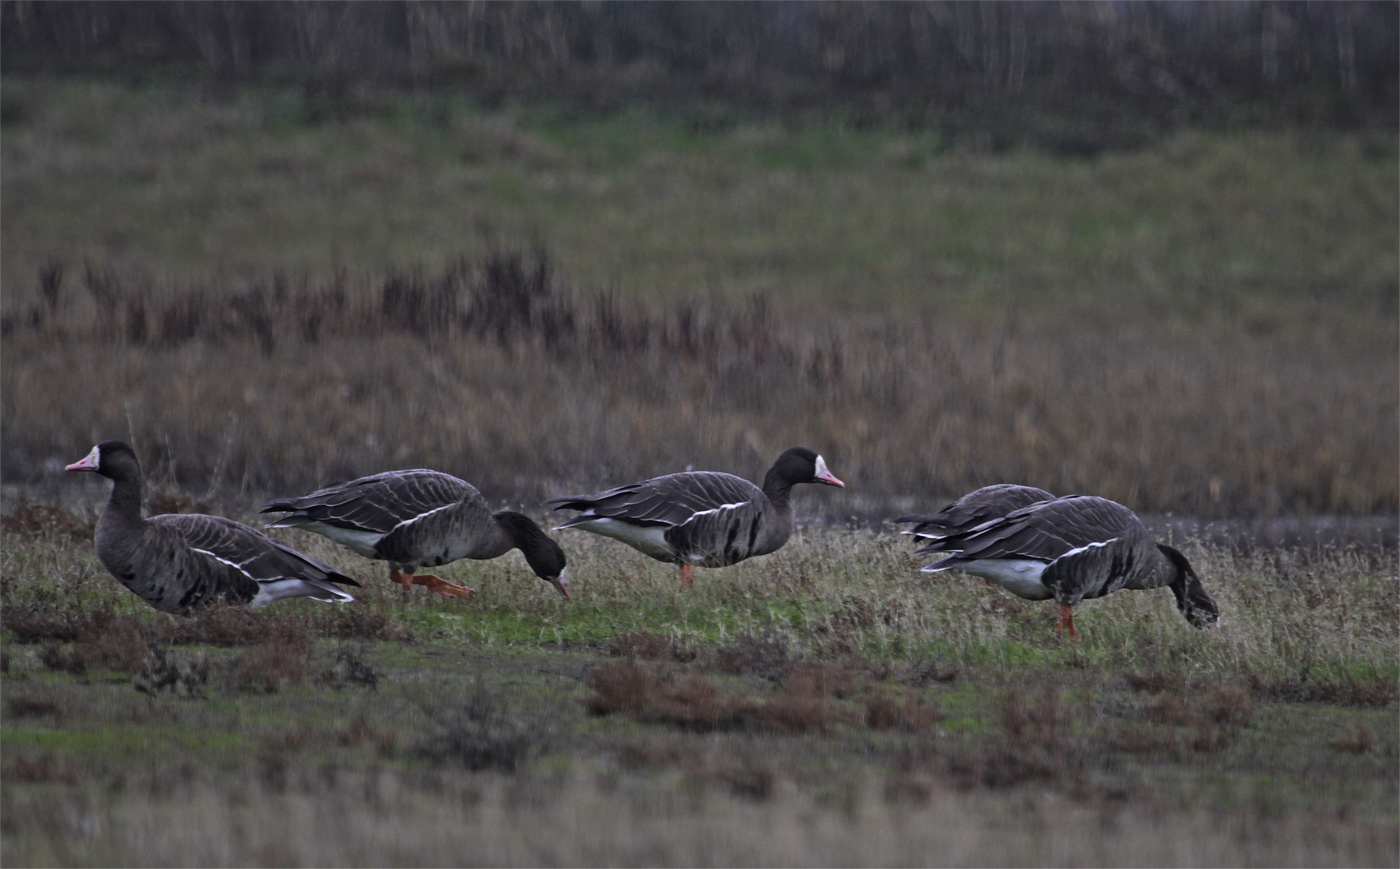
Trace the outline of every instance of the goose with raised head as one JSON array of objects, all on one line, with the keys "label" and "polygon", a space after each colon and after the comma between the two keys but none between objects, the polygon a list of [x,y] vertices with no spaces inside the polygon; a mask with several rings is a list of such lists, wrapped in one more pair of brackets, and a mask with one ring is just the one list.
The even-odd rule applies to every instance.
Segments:
[{"label": "goose with raised head", "polygon": [[694,566],[711,568],[726,566],[780,549],[791,535],[794,521],[790,498],[792,486],[809,482],[844,488],[844,483],[830,472],[822,456],[809,449],[799,447],[786,450],[766,473],[761,488],[740,477],[721,472],[685,472],[662,476],[592,494],[552,498],[544,502],[557,510],[568,509],[583,511],[555,529],[577,528],[621,541],[655,559],[681,565],[681,588],[691,585]]},{"label": "goose with raised head", "polygon": [[1082,600],[1097,598],[1121,589],[1152,589],[1167,586],[1173,591],[1179,610],[1194,627],[1209,628],[1218,624],[1218,609],[1184,554],[1169,546],[1154,542],[1140,519],[1124,505],[1095,496],[1067,496],[1030,504],[996,519],[932,539],[918,553],[946,553],[950,556],[922,569],[931,573],[955,568],[986,579],[1029,601],[1054,599],[1060,604],[1056,635],[1067,629],[1072,640],[1079,640],[1071,609]]},{"label": "goose with raised head", "polygon": [[965,495],[931,515],[911,515],[892,520],[897,524],[912,524],[911,528],[903,532],[921,539],[936,540],[958,532],[965,531],[990,520],[1002,518],[1011,512],[1034,503],[1054,499],[1052,494],[1039,488],[1014,484],[996,484],[983,487]]},{"label": "goose with raised head", "polygon": [[492,513],[483,496],[472,484],[445,473],[422,468],[381,473],[324,488],[304,496],[274,500],[263,505],[261,513],[284,512],[270,527],[298,528],[318,533],[366,557],[389,562],[389,578],[407,590],[416,583],[443,595],[461,597],[474,591],[431,574],[417,574],[419,567],[443,565],[464,558],[478,560],[493,559],[518,548],[534,573],[569,598],[566,559],[562,549],[527,516],[511,511]]},{"label": "goose with raised head", "polygon": [[183,615],[201,606],[218,601],[248,603],[253,609],[280,599],[304,596],[327,602],[348,602],[354,599],[335,584],[358,586],[356,581],[317,559],[306,556],[248,526],[222,517],[199,514],[173,514],[142,518],[143,476],[135,450],[124,441],[110,440],[97,444],[85,458],[66,466],[66,470],[93,472],[113,480],[112,493],[96,527],[95,548],[99,559],[118,581],[157,610]]}]

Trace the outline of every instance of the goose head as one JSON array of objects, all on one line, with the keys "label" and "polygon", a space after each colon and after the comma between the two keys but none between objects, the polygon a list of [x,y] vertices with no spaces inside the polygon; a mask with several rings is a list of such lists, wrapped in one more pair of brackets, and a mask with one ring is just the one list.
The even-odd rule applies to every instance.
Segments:
[{"label": "goose head", "polygon": [[126,442],[119,440],[109,440],[98,444],[82,459],[66,466],[65,471],[89,471],[114,480],[118,480],[140,476],[140,465],[133,448]]},{"label": "goose head", "polygon": [[829,471],[822,456],[812,450],[802,447],[796,447],[787,450],[777,459],[770,472],[789,484],[806,483],[816,483],[838,487],[844,487],[844,483]]},{"label": "goose head", "polygon": [[535,574],[553,586],[566,598],[570,598],[568,587],[565,555],[562,549],[554,540],[544,533],[534,521],[523,514],[507,511],[497,513],[494,517],[520,551]]},{"label": "goose head", "polygon": [[1218,626],[1219,616],[1218,608],[1215,602],[1207,592],[1185,556],[1177,550],[1169,546],[1158,543],[1158,548],[1171,563],[1176,574],[1169,585],[1177,600],[1178,608],[1191,624],[1198,628],[1214,628]]}]

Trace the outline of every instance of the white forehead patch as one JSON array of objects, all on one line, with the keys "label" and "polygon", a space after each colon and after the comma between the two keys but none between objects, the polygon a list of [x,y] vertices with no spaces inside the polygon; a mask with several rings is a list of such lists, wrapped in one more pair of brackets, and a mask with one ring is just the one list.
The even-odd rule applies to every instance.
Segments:
[{"label": "white forehead patch", "polygon": [[829,475],[829,471],[823,458],[820,454],[816,457],[815,468],[815,476],[820,477],[824,475]]}]

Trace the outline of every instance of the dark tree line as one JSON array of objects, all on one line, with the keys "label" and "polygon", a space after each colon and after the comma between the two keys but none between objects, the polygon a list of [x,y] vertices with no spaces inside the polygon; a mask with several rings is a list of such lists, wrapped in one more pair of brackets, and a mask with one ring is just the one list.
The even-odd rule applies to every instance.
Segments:
[{"label": "dark tree line", "polygon": [[544,97],[594,109],[638,99],[689,105],[711,100],[763,110],[838,110],[860,116],[936,120],[1032,106],[1042,113],[1108,118],[1123,113],[1157,122],[1300,122],[1341,126],[1395,126],[1400,72],[1400,4],[1389,2],[691,2],[44,2],[7,0],[0,7],[0,68],[5,72],[147,75],[197,73],[219,83],[280,82],[334,94],[365,83],[463,91],[485,101]]}]

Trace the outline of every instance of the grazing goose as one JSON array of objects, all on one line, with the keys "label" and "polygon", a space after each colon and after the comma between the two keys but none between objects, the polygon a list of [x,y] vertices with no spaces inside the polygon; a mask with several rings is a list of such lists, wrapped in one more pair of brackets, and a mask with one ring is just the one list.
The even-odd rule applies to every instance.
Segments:
[{"label": "grazing goose", "polygon": [[142,519],[143,478],[139,462],[130,444],[112,439],[96,445],[86,457],[65,467],[69,471],[90,471],[114,480],[111,496],[96,526],[95,549],[104,566],[127,588],[158,610],[181,615],[214,601],[247,602],[252,609],[280,599],[305,596],[328,602],[348,602],[354,599],[332,583],[359,586],[356,581],[320,561],[304,555],[250,527],[222,517],[197,514],[171,514]]},{"label": "grazing goose", "polygon": [[816,483],[845,487],[827,468],[822,456],[806,448],[792,448],[783,453],[765,475],[762,489],[739,477],[718,472],[685,472],[658,477],[588,495],[557,497],[543,502],[556,508],[584,511],[555,529],[577,528],[617,539],[656,559],[681,565],[681,587],[690,586],[694,566],[721,567],[778,550],[788,539],[794,524],[789,492],[796,483]]},{"label": "grazing goose", "polygon": [[406,590],[416,583],[446,596],[461,597],[474,591],[430,574],[415,574],[418,567],[443,565],[463,558],[490,560],[519,547],[531,569],[568,599],[565,555],[560,547],[526,515],[507,511],[492,514],[483,496],[474,486],[453,476],[432,470],[418,469],[380,473],[322,489],[302,497],[274,500],[265,504],[260,512],[288,512],[269,527],[291,527],[316,532],[369,558],[390,562],[390,578]]},{"label": "grazing goose", "polygon": [[912,523],[914,527],[902,533],[911,534],[922,539],[937,540],[954,533],[965,531],[990,520],[1001,518],[1013,511],[1037,502],[1054,499],[1054,495],[1039,488],[1012,484],[998,484],[983,487],[963,496],[932,515],[908,516],[895,519],[895,523]]},{"label": "grazing goose", "polygon": [[955,568],[991,581],[1024,599],[1037,600],[1056,599],[1060,606],[1057,635],[1067,628],[1072,640],[1079,641],[1070,609],[1082,600],[1100,597],[1120,589],[1149,589],[1170,586],[1180,610],[1190,623],[1200,629],[1217,625],[1218,609],[1185,557],[1174,548],[1153,542],[1141,520],[1130,509],[1107,499],[1090,496],[1069,496],[1030,504],[1000,518],[934,538],[919,553],[951,553],[950,557],[923,568],[930,573]]}]

